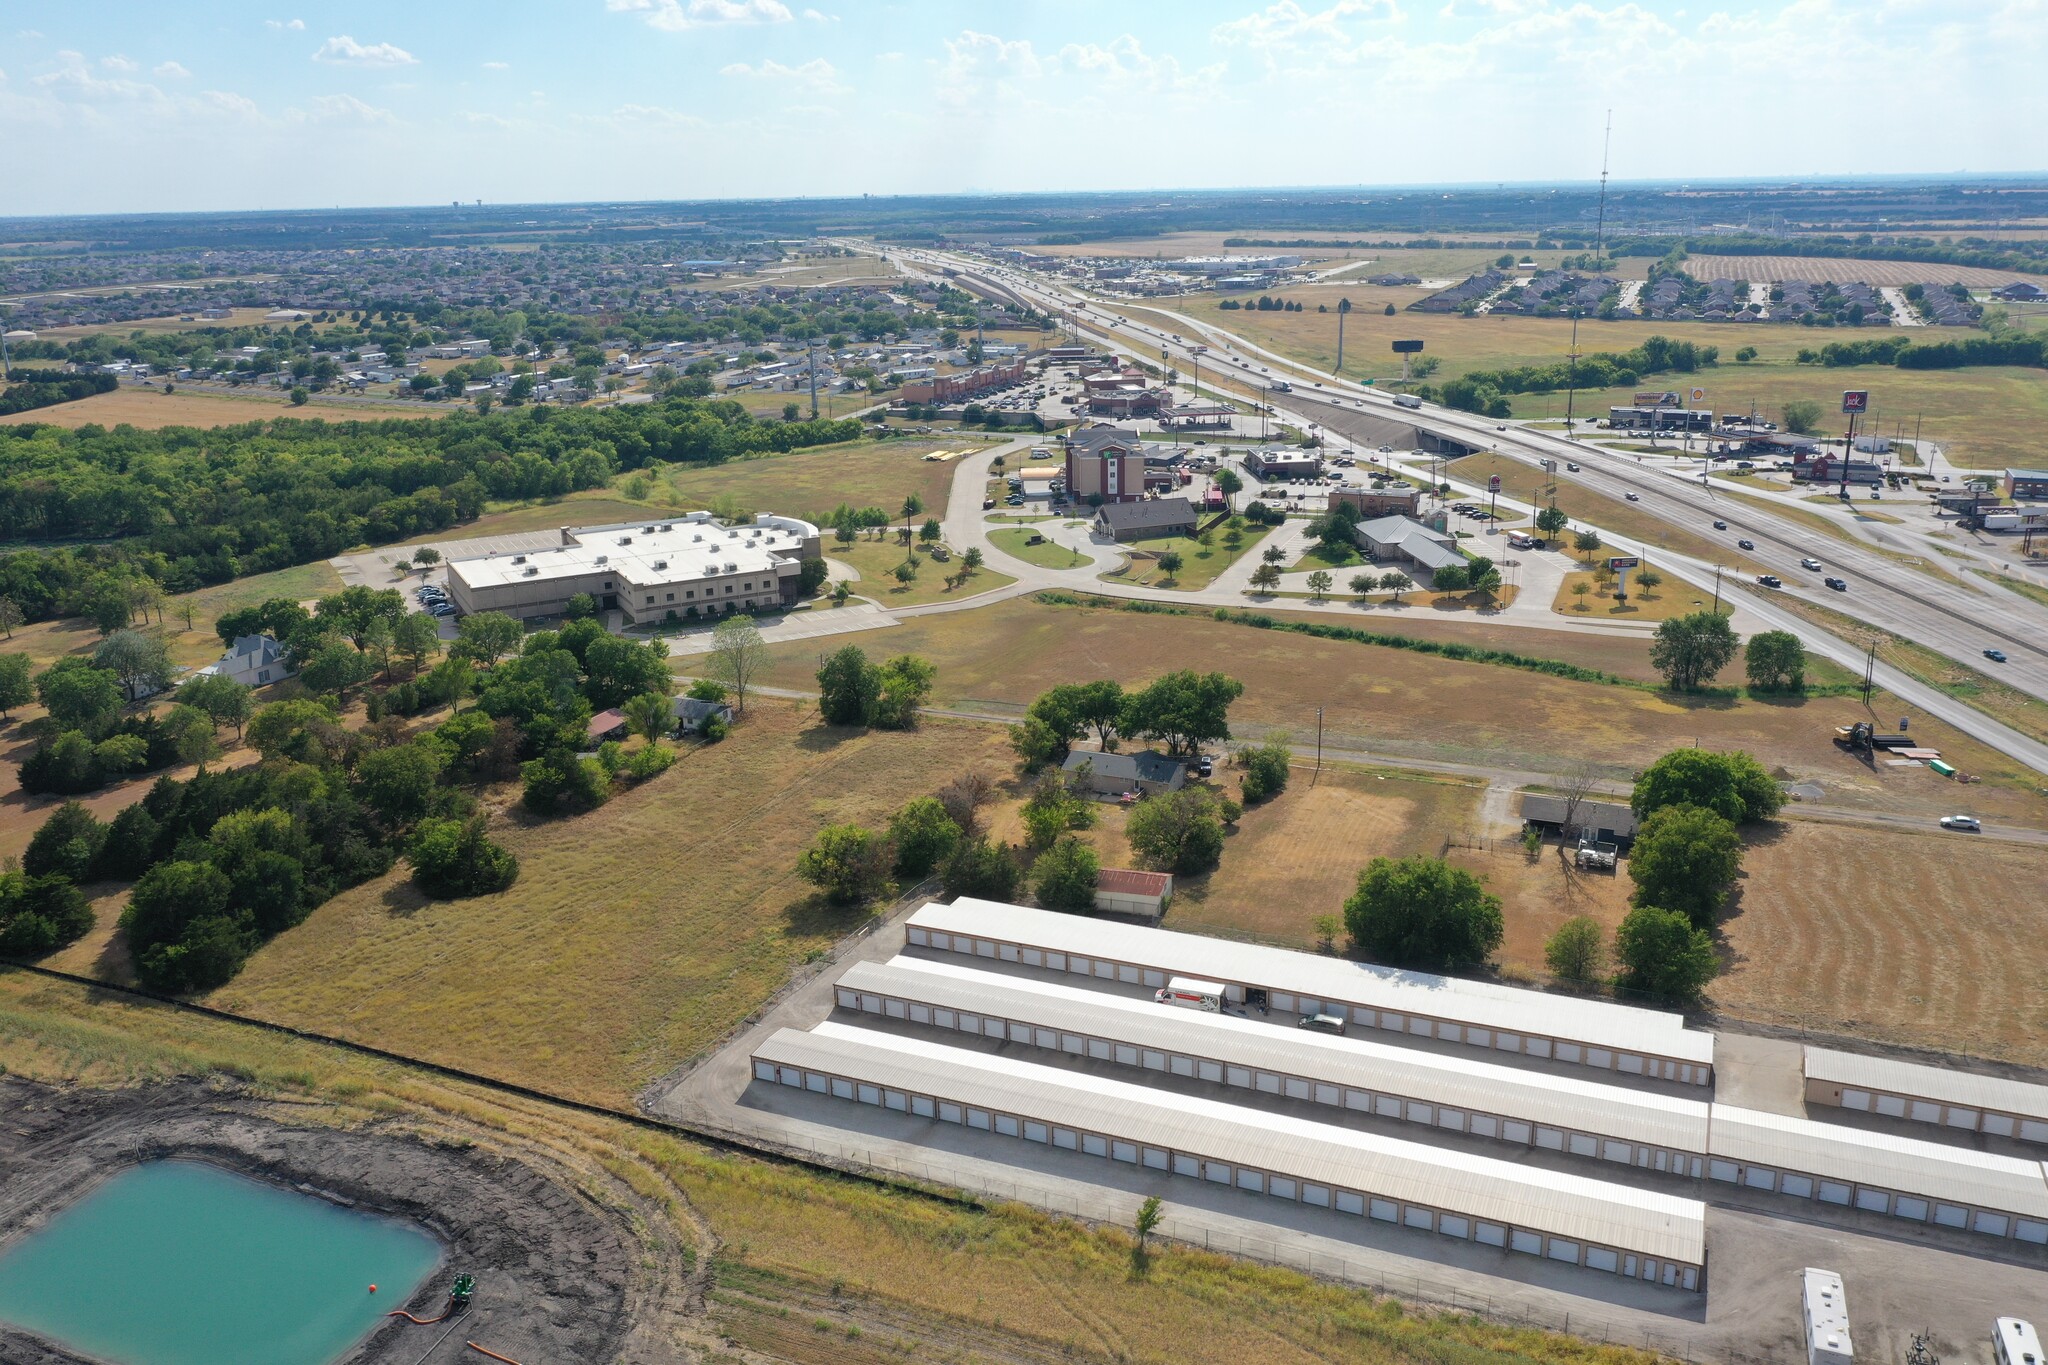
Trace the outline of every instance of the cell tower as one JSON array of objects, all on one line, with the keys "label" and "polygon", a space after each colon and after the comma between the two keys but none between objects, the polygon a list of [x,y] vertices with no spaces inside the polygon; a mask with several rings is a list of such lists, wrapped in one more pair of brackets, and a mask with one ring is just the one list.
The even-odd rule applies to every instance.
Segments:
[{"label": "cell tower", "polygon": [[1596,235],[1596,269],[1605,269],[1604,240],[1604,225],[1605,203],[1610,161],[1612,116],[1610,107],[1606,115],[1606,128],[1603,140],[1603,162],[1600,181]]}]

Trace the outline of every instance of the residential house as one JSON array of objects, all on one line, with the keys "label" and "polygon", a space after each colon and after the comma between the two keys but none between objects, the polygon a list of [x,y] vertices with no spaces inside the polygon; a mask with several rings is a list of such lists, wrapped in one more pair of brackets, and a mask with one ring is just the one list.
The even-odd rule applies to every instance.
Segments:
[{"label": "residential house", "polygon": [[732,723],[733,713],[731,706],[724,701],[711,701],[685,696],[673,698],[673,710],[679,731],[690,734],[701,734],[707,724],[715,720],[729,727]]},{"label": "residential house", "polygon": [[265,686],[292,676],[296,672],[283,645],[269,635],[238,636],[221,659],[199,671],[203,674],[223,676],[249,687]]},{"label": "residential house", "polygon": [[1139,751],[1132,753],[1110,753],[1098,751],[1076,750],[1070,752],[1062,767],[1069,776],[1088,771],[1086,790],[1101,795],[1119,795],[1134,790],[1149,795],[1174,792],[1185,784],[1186,765],[1183,761],[1154,751]]}]

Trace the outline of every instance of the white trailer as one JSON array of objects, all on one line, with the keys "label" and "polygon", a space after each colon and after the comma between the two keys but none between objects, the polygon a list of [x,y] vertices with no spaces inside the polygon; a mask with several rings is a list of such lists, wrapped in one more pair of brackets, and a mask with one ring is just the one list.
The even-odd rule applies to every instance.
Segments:
[{"label": "white trailer", "polygon": [[1176,976],[1170,979],[1167,985],[1155,993],[1155,1002],[1208,1012],[1220,1012],[1227,992],[1226,986],[1221,983],[1194,978]]},{"label": "white trailer", "polygon": [[2019,1318],[2003,1317],[1996,1320],[1994,1326],[1994,1348],[1997,1365],[2043,1365],[2042,1345],[2036,1330],[2030,1322]]},{"label": "white trailer", "polygon": [[1839,1274],[1825,1269],[1807,1268],[1803,1270],[1803,1315],[1809,1365],[1853,1365],[1853,1349],[1843,1284]]}]

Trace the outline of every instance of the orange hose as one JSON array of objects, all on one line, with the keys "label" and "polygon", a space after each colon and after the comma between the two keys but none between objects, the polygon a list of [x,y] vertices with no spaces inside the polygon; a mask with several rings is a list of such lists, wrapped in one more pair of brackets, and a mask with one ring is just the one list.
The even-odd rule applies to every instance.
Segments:
[{"label": "orange hose", "polygon": [[445,1320],[448,1315],[448,1310],[444,1310],[443,1314],[431,1319],[425,1319],[419,1318],[405,1310],[396,1310],[385,1315],[403,1317],[415,1325],[433,1325]]},{"label": "orange hose", "polygon": [[465,1341],[467,1347],[495,1360],[502,1362],[506,1365],[520,1365],[516,1361],[485,1348],[473,1341]]}]

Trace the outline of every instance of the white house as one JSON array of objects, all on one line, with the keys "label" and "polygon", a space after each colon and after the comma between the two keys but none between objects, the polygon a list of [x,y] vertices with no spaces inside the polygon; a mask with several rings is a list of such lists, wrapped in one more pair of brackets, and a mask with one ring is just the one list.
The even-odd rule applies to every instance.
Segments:
[{"label": "white house", "polygon": [[227,677],[246,686],[259,687],[280,681],[297,671],[288,661],[284,647],[275,639],[266,635],[238,636],[232,646],[217,662],[202,669],[201,673]]}]

